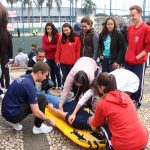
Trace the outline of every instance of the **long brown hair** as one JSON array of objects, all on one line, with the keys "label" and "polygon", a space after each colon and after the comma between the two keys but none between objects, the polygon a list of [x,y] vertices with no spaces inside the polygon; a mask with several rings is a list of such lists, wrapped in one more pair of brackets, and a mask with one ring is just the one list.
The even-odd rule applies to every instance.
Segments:
[{"label": "long brown hair", "polygon": [[107,23],[110,19],[111,20],[114,22],[114,29],[111,31],[113,32],[117,31],[117,25],[115,19],[113,17],[109,17],[105,20],[103,28],[102,33],[105,39],[106,37],[107,36],[109,32],[107,28]]},{"label": "long brown hair", "polygon": [[[69,42],[71,42],[71,43],[75,41],[75,36],[77,36],[77,35],[74,31],[72,27],[69,23],[64,23],[62,27],[62,36],[61,43],[65,44],[67,39],[68,38],[69,38]],[[68,37],[64,34],[66,33],[63,33],[63,28],[66,27],[70,28],[71,31],[69,36]]]},{"label": "long brown hair", "polygon": [[7,49],[8,49],[9,39],[7,28],[8,18],[8,13],[6,9],[2,4],[0,1],[0,54],[2,57],[3,52],[4,54]]},{"label": "long brown hair", "polygon": [[83,71],[79,71],[75,74],[74,81],[81,84],[82,86],[82,92],[85,93],[90,87],[89,79],[88,78],[87,74]]},{"label": "long brown hair", "polygon": [[106,72],[103,72],[99,74],[97,78],[97,82],[98,86],[103,86],[107,87],[104,89],[104,93],[109,93],[107,92],[113,91],[117,89],[117,86],[115,76]]}]

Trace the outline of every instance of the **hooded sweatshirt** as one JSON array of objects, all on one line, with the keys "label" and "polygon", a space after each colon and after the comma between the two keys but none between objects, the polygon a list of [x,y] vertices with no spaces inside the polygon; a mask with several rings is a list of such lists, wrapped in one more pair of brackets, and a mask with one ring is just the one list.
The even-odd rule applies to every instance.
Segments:
[{"label": "hooded sweatshirt", "polygon": [[111,140],[112,146],[113,146],[115,150],[138,150],[142,149],[147,146],[148,140],[148,132],[146,128],[144,127],[139,119],[134,105],[132,101],[128,95],[119,91],[111,91],[101,99],[97,105],[95,115],[90,121],[90,124],[95,127],[97,127],[103,125],[107,118],[109,128],[112,135]]},{"label": "hooded sweatshirt", "polygon": [[76,24],[75,22],[74,28],[74,32],[75,32],[79,35],[80,34],[82,30],[81,23],[77,22]]}]

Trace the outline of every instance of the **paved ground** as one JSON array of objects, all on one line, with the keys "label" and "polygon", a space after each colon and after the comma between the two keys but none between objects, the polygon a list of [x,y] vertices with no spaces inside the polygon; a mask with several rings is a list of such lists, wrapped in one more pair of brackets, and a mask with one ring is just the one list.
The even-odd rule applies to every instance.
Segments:
[{"label": "paved ground", "polygon": [[[50,133],[49,134],[35,135],[32,134],[33,118],[33,116],[32,115],[27,118],[22,122],[23,126],[23,130],[18,132],[14,131],[2,117],[0,114],[0,150],[47,150],[77,150],[84,149],[79,146],[75,144],[67,138],[59,131],[56,129],[55,129]],[[148,129],[150,131],[150,85],[149,87],[150,81],[150,69],[149,67],[146,71],[145,86],[144,95],[141,108],[138,112],[140,118]],[[148,145],[146,149],[148,150],[149,149],[150,150],[150,139]],[[1,98],[0,100],[0,106],[1,104]]]}]

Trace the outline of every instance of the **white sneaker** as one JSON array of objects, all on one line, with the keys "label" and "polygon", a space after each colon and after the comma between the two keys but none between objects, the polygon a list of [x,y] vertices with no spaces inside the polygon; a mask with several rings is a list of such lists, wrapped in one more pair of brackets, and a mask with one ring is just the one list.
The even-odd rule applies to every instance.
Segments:
[{"label": "white sneaker", "polygon": [[4,98],[4,94],[1,94],[0,97],[2,100]]},{"label": "white sneaker", "polygon": [[53,127],[49,126],[46,125],[42,123],[41,127],[37,128],[35,125],[32,130],[33,134],[39,134],[44,133],[48,133],[52,131]]},{"label": "white sneaker", "polygon": [[15,123],[7,122],[17,131],[18,131],[22,130],[23,126],[22,125],[18,123],[14,124]]}]

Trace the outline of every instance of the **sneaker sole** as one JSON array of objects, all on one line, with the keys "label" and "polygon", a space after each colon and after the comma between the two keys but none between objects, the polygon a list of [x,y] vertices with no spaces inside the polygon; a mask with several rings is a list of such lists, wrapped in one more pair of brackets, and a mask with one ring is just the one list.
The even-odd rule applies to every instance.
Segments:
[{"label": "sneaker sole", "polygon": [[41,133],[45,134],[50,132],[54,129],[51,127],[52,128],[48,131],[42,132],[43,131],[39,132],[32,131],[33,134],[43,134]]}]

